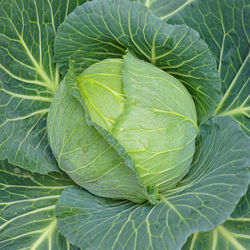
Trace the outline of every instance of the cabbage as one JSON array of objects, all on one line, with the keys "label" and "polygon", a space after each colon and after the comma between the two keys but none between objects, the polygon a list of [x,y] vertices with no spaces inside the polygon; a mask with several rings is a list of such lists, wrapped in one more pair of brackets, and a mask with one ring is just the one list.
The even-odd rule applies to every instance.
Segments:
[{"label": "cabbage", "polygon": [[[59,153],[57,147],[51,139],[51,147],[59,163],[59,167],[63,169],[74,181],[94,194],[105,197],[127,199],[136,202],[142,202],[147,199],[154,204],[159,198],[158,194],[176,185],[188,171],[195,151],[195,140],[198,130],[195,105],[190,94],[180,82],[174,77],[151,64],[143,61],[129,53],[121,59],[106,59],[89,67],[76,77],[71,71],[72,79],[70,83],[67,75],[64,84],[69,86],[80,95],[79,110],[82,102],[86,112],[82,116],[86,115],[89,125],[84,120],[79,127],[77,119],[73,118],[75,112],[65,107],[68,103],[62,102],[60,108],[67,111],[54,114],[54,110],[58,109],[58,101],[53,102],[48,120],[49,135],[57,140],[60,145],[64,144],[64,134],[58,135],[58,126],[53,124],[53,120],[63,120],[71,117],[71,126],[65,133],[69,134],[76,133],[81,142],[74,137],[68,137],[67,144]],[[99,131],[104,137],[92,142],[86,151],[76,153],[75,148],[87,147],[89,140],[86,136],[88,130]],[[56,93],[55,98],[61,99],[62,93],[59,87],[60,94]],[[106,148],[100,147],[100,141],[105,144]],[[104,138],[108,138],[106,144]]]},{"label": "cabbage", "polygon": [[0,249],[51,249],[55,250],[82,249],[149,249],[153,250],[164,249],[249,249],[249,150],[250,146],[249,101],[249,24],[247,0],[236,1],[232,0],[146,0],[142,1],[112,0],[0,0]]}]

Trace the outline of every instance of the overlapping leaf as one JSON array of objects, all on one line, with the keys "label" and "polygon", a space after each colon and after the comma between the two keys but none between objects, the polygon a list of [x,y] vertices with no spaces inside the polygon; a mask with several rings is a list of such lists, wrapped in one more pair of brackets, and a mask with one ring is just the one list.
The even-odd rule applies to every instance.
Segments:
[{"label": "overlapping leaf", "polygon": [[169,25],[155,17],[145,6],[137,3],[118,0],[110,0],[104,1],[96,0],[84,4],[76,9],[59,28],[55,43],[55,60],[63,66],[61,69],[63,73],[66,73],[65,66],[66,68],[69,60],[74,60],[77,72],[81,72],[85,68],[98,61],[107,58],[121,57],[127,48],[132,51],[141,59],[147,60],[170,73],[183,82],[192,94],[197,108],[199,122],[206,120],[213,110],[220,97],[220,86],[218,74],[215,68],[216,64],[211,54],[206,45],[195,31],[184,25]]},{"label": "overlapping leaf", "polygon": [[198,250],[202,249],[213,250],[220,250],[224,249],[237,250],[245,250],[249,249],[250,241],[250,215],[248,212],[244,217],[236,218],[230,218],[223,224],[217,227],[213,230],[209,232],[202,232],[196,233],[191,236],[181,250]]},{"label": "overlapping leaf", "polygon": [[60,198],[56,210],[60,230],[70,242],[86,249],[179,249],[184,243],[190,233],[199,231],[210,230],[224,221],[231,213],[240,196],[245,193],[249,180],[248,171],[246,167],[247,150],[249,142],[237,125],[229,118],[214,118],[201,127],[197,148],[191,172],[178,187],[164,194],[160,203],[155,206],[144,204],[140,205],[123,201],[115,201],[99,198],[75,187],[66,189]]},{"label": "overlapping leaf", "polygon": [[85,2],[82,0],[67,1],[57,0],[3,0],[0,4],[0,135],[0,159],[7,159],[14,164],[30,170],[42,173],[57,170],[57,165],[55,160],[48,145],[46,126],[46,119],[53,93],[56,89],[59,82],[59,72],[56,65],[52,62],[53,48],[53,42],[57,27],[64,20],[68,13],[74,9],[76,5]]},{"label": "overlapping leaf", "polygon": [[143,4],[149,8],[155,15],[159,17],[163,20],[167,20],[169,19],[188,5],[193,2],[198,0],[137,0],[137,2],[139,2]]},{"label": "overlapping leaf", "polygon": [[249,10],[250,6],[248,0],[209,0],[205,1],[201,0],[183,0],[175,1],[167,0],[165,1],[160,0],[156,1],[148,1],[150,9],[161,19],[173,24],[186,24],[199,32],[201,36],[207,44],[217,60],[218,70],[220,74],[222,82],[222,88],[224,95],[217,108],[215,113],[223,116],[228,115],[233,116],[242,127],[249,136],[250,134],[250,124],[249,120],[250,112],[250,105],[249,92],[250,84],[249,80],[250,68],[250,56],[249,51],[250,35]]},{"label": "overlapping leaf", "polygon": [[20,168],[8,164],[7,161],[1,161],[0,164],[0,249],[41,249],[62,250],[70,249],[70,245],[66,240],[59,232],[56,225],[57,223],[54,214],[55,205],[61,193],[67,186],[72,185],[71,181],[66,175],[62,174],[52,173],[45,176],[29,172]]},{"label": "overlapping leaf", "polygon": [[197,250],[204,249],[211,250],[232,249],[239,250],[237,249],[246,250],[250,244],[250,213],[249,215],[250,207],[250,188],[248,187],[247,193],[242,197],[240,201],[237,205],[230,217],[226,222],[220,225],[213,230],[208,232],[198,232],[190,236],[185,244],[181,250]]},{"label": "overlapping leaf", "polygon": [[[235,209],[231,215],[232,218],[239,218],[245,216],[248,212],[249,214],[250,208],[250,186],[249,186],[247,191],[245,195],[243,196]],[[250,235],[250,232],[249,233]]]}]

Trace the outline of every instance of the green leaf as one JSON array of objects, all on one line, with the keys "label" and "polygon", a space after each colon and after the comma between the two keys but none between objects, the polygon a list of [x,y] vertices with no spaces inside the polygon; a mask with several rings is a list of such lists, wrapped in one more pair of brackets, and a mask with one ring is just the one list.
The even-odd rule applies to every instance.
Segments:
[{"label": "green leaf", "polygon": [[76,85],[76,77],[70,72],[61,83],[54,97],[48,117],[48,128],[50,145],[61,169],[65,171],[77,184],[85,188],[91,192],[99,195],[103,197],[109,197],[119,199],[128,199],[138,203],[147,200],[146,188],[142,184],[139,175],[133,166],[130,167],[126,165],[121,157],[117,153],[113,147],[103,138],[93,126],[89,126],[85,119],[86,114],[80,102],[70,94],[71,81],[73,86]]},{"label": "green leaf", "polygon": [[231,215],[231,217],[236,218],[242,217],[246,215],[248,212],[249,214],[250,208],[250,186],[249,186],[247,191],[245,195],[243,196],[238,204]]},{"label": "green leaf", "polygon": [[107,59],[95,64],[94,64],[88,68],[81,74],[77,78],[78,87],[90,116],[91,120],[93,121],[106,130],[111,132],[116,121],[118,117],[122,114],[124,110],[124,106],[125,98],[123,88],[122,78],[123,60],[119,59]]},{"label": "green leaf", "polygon": [[238,122],[243,130],[246,134],[246,135],[250,137],[250,119],[245,117],[246,116],[240,115],[233,115],[232,117]]},{"label": "green leaf", "polygon": [[184,25],[169,25],[155,17],[146,7],[138,3],[119,0],[109,0],[105,1],[95,0],[84,4],[76,9],[59,28],[55,41],[55,58],[56,62],[60,63],[62,73],[66,74],[67,65],[69,60],[74,60],[77,74],[94,63],[107,58],[116,58],[124,55],[127,48],[140,58],[148,61],[171,74],[184,83],[193,96],[197,109],[199,123],[205,120],[212,114],[214,109],[220,98],[220,83],[215,61],[207,46],[200,38],[197,32]]},{"label": "green leaf", "polygon": [[51,173],[46,176],[29,172],[25,170],[11,165],[5,161],[1,161],[0,164],[0,250],[15,249],[29,249],[36,250],[41,249],[62,250],[70,249],[70,245],[66,240],[59,232],[56,225],[57,223],[54,213],[55,205],[62,191],[68,186],[73,184],[69,178],[65,174]]},{"label": "green leaf", "polygon": [[219,226],[213,230],[208,232],[199,232],[194,234],[190,236],[185,244],[181,250],[194,250],[207,249],[216,250],[227,249],[244,250],[248,249],[250,242],[250,215],[249,210],[250,212],[249,205],[249,186],[247,192],[244,196],[243,196],[228,220],[223,224]]},{"label": "green leaf", "polygon": [[0,159],[7,159],[12,163],[32,171],[43,173],[58,170],[56,162],[52,154],[48,144],[46,126],[46,119],[52,97],[59,83],[59,72],[56,64],[52,61],[53,51],[53,43],[57,27],[76,6],[84,1],[72,0],[74,1],[50,0],[3,0],[0,4],[0,135]]},{"label": "green leaf", "polygon": [[65,189],[56,206],[56,214],[58,221],[58,227],[70,242],[84,249],[179,249],[184,243],[189,235],[194,232],[210,230],[222,223],[228,218],[241,197],[246,191],[249,180],[249,173],[246,167],[248,154],[249,142],[237,124],[227,117],[213,118],[200,127],[200,134],[197,144],[197,150],[190,173],[178,186],[162,195],[162,201],[153,207],[147,203],[140,205],[124,201],[117,201],[96,197],[76,187]]},{"label": "green leaf", "polygon": [[188,5],[193,2],[198,0],[137,0],[137,2],[139,2],[143,4],[151,10],[156,16],[161,18],[163,20],[168,20],[174,15],[180,11]]},{"label": "green leaf", "polygon": [[191,236],[181,250],[198,250],[202,249],[213,250],[220,250],[224,249],[237,250],[245,250],[249,249],[250,241],[250,213],[249,213],[243,217],[239,218],[230,218],[223,224],[219,226],[213,230],[209,232],[202,232],[196,233]]},{"label": "green leaf", "polygon": [[[154,2],[150,5],[150,9],[161,19],[173,24],[186,24],[198,31],[200,35],[208,45],[211,51],[215,57],[217,62],[217,67],[220,74],[224,96],[218,104],[215,113],[221,116],[229,115],[239,122],[246,133],[250,136],[250,126],[249,122],[250,112],[249,85],[250,64],[249,41],[250,43],[249,32],[250,28],[249,17],[250,6],[247,0],[209,0],[205,1],[201,0],[196,0],[174,1],[169,0],[165,1],[160,0]],[[165,3],[163,8],[162,6],[163,1]]]}]

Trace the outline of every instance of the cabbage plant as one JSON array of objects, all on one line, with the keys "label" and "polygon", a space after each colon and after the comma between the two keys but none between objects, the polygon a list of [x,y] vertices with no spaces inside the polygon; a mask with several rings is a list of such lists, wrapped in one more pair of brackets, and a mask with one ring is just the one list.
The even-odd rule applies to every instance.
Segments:
[{"label": "cabbage plant", "polygon": [[247,249],[249,245],[249,147],[249,33],[247,1],[201,0],[183,1],[157,0],[153,1],[95,0],[87,2],[83,0],[1,0],[0,7],[0,187],[0,249],[172,249]]}]

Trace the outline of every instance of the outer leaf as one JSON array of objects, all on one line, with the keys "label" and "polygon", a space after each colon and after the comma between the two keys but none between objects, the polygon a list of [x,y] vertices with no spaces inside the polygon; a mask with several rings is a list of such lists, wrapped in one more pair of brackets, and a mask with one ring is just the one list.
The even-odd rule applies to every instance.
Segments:
[{"label": "outer leaf", "polygon": [[215,118],[201,126],[197,148],[191,173],[179,186],[164,195],[161,202],[154,207],[148,204],[138,205],[124,201],[114,201],[93,196],[86,192],[75,187],[66,189],[60,198],[56,208],[56,214],[60,231],[65,235],[70,242],[84,249],[180,249],[190,233],[199,231],[210,230],[224,221],[231,213],[240,196],[245,193],[249,180],[249,175],[246,166],[247,150],[249,142],[236,124],[229,118]]},{"label": "outer leaf", "polygon": [[15,249],[41,249],[62,250],[70,249],[69,243],[65,239],[58,231],[56,225],[56,219],[54,216],[54,210],[56,202],[64,188],[73,184],[66,175],[62,174],[52,173],[45,176],[28,172],[22,169],[13,166],[7,163],[7,161],[2,161],[0,164],[0,250]]},{"label": "outer leaf", "polygon": [[197,0],[138,0],[136,1],[142,3],[146,6],[157,16],[161,18],[163,20],[169,20],[169,19],[188,5]]},{"label": "outer leaf", "polygon": [[186,244],[183,246],[182,250],[198,250],[202,249],[213,250],[220,250],[224,249],[233,250],[245,250],[249,249],[250,241],[250,216],[249,212],[246,216],[239,218],[230,218],[223,224],[219,226],[212,231],[208,232],[201,232],[193,234],[188,240]]},{"label": "outer leaf", "polygon": [[242,128],[245,132],[247,136],[250,136],[250,119],[247,117],[243,115],[239,114],[237,115],[232,115],[233,118],[240,124]]},{"label": "outer leaf", "polygon": [[183,247],[182,250],[190,249],[195,250],[205,249],[209,250],[234,249],[247,250],[250,243],[250,225],[249,202],[249,187],[247,193],[243,196],[228,220],[223,224],[219,226],[213,230],[209,232],[200,232],[196,233],[189,237],[189,238]]},{"label": "outer leaf", "polygon": [[249,214],[250,208],[250,186],[249,186],[247,191],[245,195],[243,196],[235,209],[231,215],[231,217],[235,218],[239,218],[245,216],[248,212]]},{"label": "outer leaf", "polygon": [[150,5],[150,9],[163,20],[173,24],[187,24],[199,32],[201,36],[206,42],[217,60],[218,70],[220,74],[222,82],[222,88],[224,95],[217,107],[215,114],[220,114],[221,116],[230,115],[237,120],[248,135],[250,135],[250,126],[249,122],[250,110],[249,87],[250,63],[249,45],[250,41],[249,32],[250,28],[249,17],[250,6],[248,0],[209,0],[205,1],[201,0],[181,0],[177,1],[165,0],[159,0],[154,2]]},{"label": "outer leaf", "polygon": [[7,159],[14,164],[30,170],[42,173],[58,170],[56,162],[48,145],[46,126],[46,119],[53,93],[56,89],[59,81],[59,73],[55,63],[52,62],[52,50],[53,42],[57,27],[64,20],[68,13],[74,9],[77,4],[84,2],[83,0],[64,1],[62,0],[3,0],[0,4],[0,132],[1,136],[0,141],[0,159]]},{"label": "outer leaf", "polygon": [[[215,68],[215,61],[207,47],[196,32],[184,25],[170,25],[162,22],[157,18],[144,6],[138,3],[119,0],[108,0],[106,1],[96,0],[84,4],[76,9],[66,20],[60,27],[55,42],[55,60],[66,67],[70,58],[76,62],[76,69],[79,73],[85,68],[98,61],[106,58],[121,57],[127,48],[134,52],[139,58],[147,60],[170,73],[183,82],[190,91],[195,101],[198,114],[199,122],[206,120],[213,110],[220,97],[220,84],[218,74]],[[65,73],[65,68],[62,68],[62,72]]]}]

